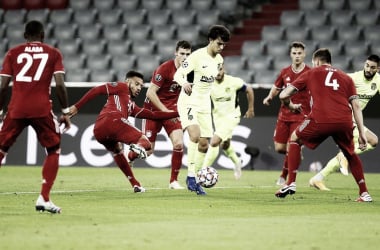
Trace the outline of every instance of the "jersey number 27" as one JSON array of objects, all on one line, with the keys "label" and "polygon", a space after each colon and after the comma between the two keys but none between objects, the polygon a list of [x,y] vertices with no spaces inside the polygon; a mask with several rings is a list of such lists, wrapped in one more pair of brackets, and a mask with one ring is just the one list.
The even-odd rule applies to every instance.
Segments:
[{"label": "jersey number 27", "polygon": [[[48,54],[44,53],[35,54],[21,53],[17,58],[17,63],[19,64],[24,63],[24,65],[16,76],[16,81],[21,82],[26,82],[39,81],[46,65],[48,58]],[[25,75],[28,71],[37,60],[39,61],[38,63],[37,71],[33,74],[35,75],[31,76]]]}]

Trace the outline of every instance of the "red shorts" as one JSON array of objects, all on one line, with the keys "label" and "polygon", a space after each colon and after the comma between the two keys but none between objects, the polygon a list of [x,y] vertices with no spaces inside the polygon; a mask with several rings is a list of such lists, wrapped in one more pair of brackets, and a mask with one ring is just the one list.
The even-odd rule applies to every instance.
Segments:
[{"label": "red shorts", "polygon": [[311,149],[314,149],[322,143],[326,139],[331,136],[339,147],[341,149],[349,153],[350,154],[354,154],[353,131],[354,127],[352,122],[332,123],[317,123],[311,119],[306,119],[297,127],[296,132],[297,137],[299,138],[304,145]]},{"label": "red shorts", "polygon": [[0,147],[6,150],[12,146],[20,134],[26,127],[30,125],[35,131],[37,135],[38,140],[43,147],[48,148],[55,146],[60,145],[61,137],[59,125],[55,116],[51,112],[48,116],[44,117],[37,118],[19,119],[13,119],[6,115],[0,133]]},{"label": "red shorts", "polygon": [[127,119],[123,117],[118,114],[111,113],[98,118],[95,123],[94,130],[94,135],[97,141],[102,144],[108,149],[113,149],[116,142],[121,142],[126,144],[137,143],[141,136],[143,135],[141,131],[132,125],[130,123]]},{"label": "red shorts", "polygon": [[277,121],[274,133],[273,140],[278,143],[287,144],[288,141],[292,133],[302,121],[287,121],[277,120]]},{"label": "red shorts", "polygon": [[178,129],[182,130],[181,122],[177,117],[176,119],[162,120],[154,120],[144,119],[143,122],[143,132],[148,138],[150,142],[155,142],[156,140],[157,135],[161,130],[163,126],[165,130],[168,135],[170,135],[173,131]]}]

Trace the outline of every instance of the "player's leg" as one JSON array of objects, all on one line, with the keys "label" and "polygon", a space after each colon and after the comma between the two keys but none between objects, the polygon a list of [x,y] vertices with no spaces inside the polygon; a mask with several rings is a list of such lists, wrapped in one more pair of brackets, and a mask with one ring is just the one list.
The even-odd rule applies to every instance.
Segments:
[{"label": "player's leg", "polygon": [[134,192],[145,192],[145,190],[134,176],[132,169],[126,157],[125,156],[122,143],[118,142],[109,142],[104,144],[105,147],[111,152],[115,162],[119,168],[127,178],[134,189]]},{"label": "player's leg", "polygon": [[42,182],[40,195],[37,200],[36,205],[36,211],[47,211],[53,213],[61,213],[61,208],[57,206],[51,201],[50,197],[50,193],[58,173],[59,165],[59,157],[61,150],[60,145],[61,137],[58,123],[52,115],[44,118],[35,119],[31,120],[31,125],[36,132],[40,144],[46,148],[46,156],[42,168]]},{"label": "player's leg", "polygon": [[216,134],[214,134],[210,141],[210,145],[207,151],[206,155],[202,164],[202,168],[205,167],[212,166],[212,165],[217,157],[219,152],[219,146],[222,141],[222,139]]},{"label": "player's leg", "polygon": [[176,129],[168,133],[172,143],[173,147],[171,162],[171,173],[169,183],[169,188],[174,189],[184,189],[180,184],[178,181],[178,178],[182,164],[183,152],[183,133],[182,129]]},{"label": "player's leg", "polygon": [[223,140],[222,147],[223,151],[231,160],[234,164],[234,175],[236,179],[240,179],[242,174],[241,172],[242,164],[241,159],[239,158],[231,144],[231,140],[230,138],[224,141]]},{"label": "player's leg", "polygon": [[281,154],[285,154],[285,156],[281,171],[281,173],[277,181],[276,180],[276,185],[277,185],[281,186],[285,184],[288,173],[288,168],[287,149],[287,145],[290,135],[291,135],[290,130],[289,123],[279,120],[277,120],[276,127],[275,129],[273,138],[274,142],[275,151]]},{"label": "player's leg", "polygon": [[363,166],[359,156],[355,153],[354,144],[352,143],[353,139],[351,124],[347,124],[344,128],[341,124],[339,133],[335,134],[333,138],[338,145],[342,152],[348,160],[351,172],[359,188],[359,197],[356,201],[363,202],[361,201],[367,202],[371,202],[372,200],[371,196],[369,195],[364,176]]}]

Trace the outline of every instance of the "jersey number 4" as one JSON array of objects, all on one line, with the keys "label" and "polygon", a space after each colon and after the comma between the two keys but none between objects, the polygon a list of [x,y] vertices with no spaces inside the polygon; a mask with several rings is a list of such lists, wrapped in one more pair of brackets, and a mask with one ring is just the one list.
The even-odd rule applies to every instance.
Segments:
[{"label": "jersey number 4", "polygon": [[337,79],[330,79],[332,78],[333,72],[329,71],[325,79],[325,86],[332,87],[334,91],[335,90],[339,90],[338,89],[340,85],[338,84]]},{"label": "jersey number 4", "polygon": [[[16,81],[19,82],[26,82],[39,81],[46,65],[48,58],[48,54],[44,53],[37,54],[33,54],[21,53],[17,58],[17,63],[20,64],[24,63],[24,65],[16,76]],[[38,63],[37,71],[36,72],[35,71],[33,76],[29,76],[27,75],[26,74],[31,67],[32,67],[33,63]]]}]

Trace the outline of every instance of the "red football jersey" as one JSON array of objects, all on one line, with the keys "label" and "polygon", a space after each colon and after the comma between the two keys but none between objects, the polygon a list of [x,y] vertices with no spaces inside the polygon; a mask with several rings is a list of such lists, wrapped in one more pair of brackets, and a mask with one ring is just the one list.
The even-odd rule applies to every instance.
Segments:
[{"label": "red football jersey", "polygon": [[[170,110],[177,111],[177,102],[181,89],[179,84],[173,80],[175,73],[177,69],[175,66],[174,60],[169,60],[160,65],[154,72],[151,80],[151,84],[154,84],[160,88],[157,92],[157,95],[162,103]],[[152,110],[159,110],[151,103],[147,97],[143,106]]]},{"label": "red football jersey", "polygon": [[0,72],[0,75],[12,77],[13,79],[12,97],[8,106],[8,115],[13,118],[29,118],[42,117],[48,115],[51,110],[50,89],[53,74],[58,73],[64,73],[64,70],[61,53],[55,48],[40,42],[27,42],[10,49],[6,55],[3,62],[3,67]]},{"label": "red football jersey", "polygon": [[[303,110],[302,114],[298,113],[294,113],[290,111],[290,109],[283,105],[281,105],[278,116],[278,119],[284,121],[298,121],[303,120],[305,116],[310,112],[310,95],[308,90],[304,89],[291,97],[292,103],[302,104],[302,108]],[[277,78],[274,84],[276,88],[281,89],[285,88],[302,74],[310,69],[310,67],[306,65],[302,71],[298,72],[294,72],[290,64],[290,66],[283,68]]]},{"label": "red football jersey", "polygon": [[309,116],[314,119],[318,123],[336,123],[352,121],[352,112],[349,101],[357,95],[354,83],[348,75],[337,69],[327,65],[323,65],[312,69],[304,73],[291,84],[292,85],[299,90],[309,89],[312,100],[312,109]]}]

